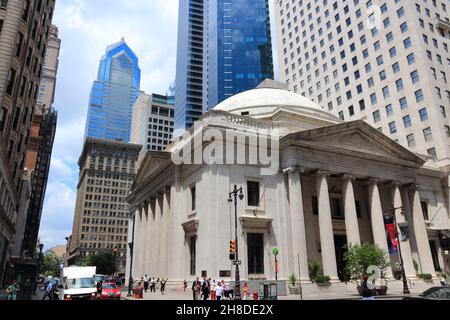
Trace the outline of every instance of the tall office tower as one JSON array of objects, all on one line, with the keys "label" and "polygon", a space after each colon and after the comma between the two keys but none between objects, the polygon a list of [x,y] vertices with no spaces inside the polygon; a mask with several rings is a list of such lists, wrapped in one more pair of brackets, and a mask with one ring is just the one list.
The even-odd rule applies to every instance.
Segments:
[{"label": "tall office tower", "polygon": [[47,49],[45,57],[45,61],[42,72],[41,79],[41,83],[38,96],[37,104],[43,106],[49,107],[53,105],[55,93],[56,85],[56,78],[58,70],[59,60],[59,55],[61,43],[61,40],[58,36],[58,29],[56,26],[52,25],[50,29],[50,34],[49,36]]},{"label": "tall office tower", "polygon": [[191,0],[180,1],[175,105],[175,127],[176,135],[188,128],[205,112],[231,96],[254,88],[266,78],[274,78],[273,69],[269,6],[268,0],[238,0],[233,2],[221,0]]},{"label": "tall office tower", "polygon": [[450,167],[450,91],[449,87],[450,3],[446,1],[409,1],[405,0],[389,1],[364,1],[354,0],[345,2],[327,1],[303,1],[277,0],[275,7],[277,26],[277,39],[281,80],[286,82],[292,90],[312,99],[345,120],[362,119],[412,151],[434,158],[439,167]]},{"label": "tall office tower", "polygon": [[99,253],[113,253],[114,248],[118,250],[116,273],[124,273],[127,245],[127,238],[129,215],[129,205],[124,201],[128,194],[136,174],[136,163],[142,146],[110,140],[97,139],[88,137],[85,142],[83,150],[79,161],[80,171],[73,227],[69,248],[69,264],[73,265],[87,256]]},{"label": "tall office tower", "polygon": [[165,149],[167,145],[171,142],[173,137],[174,115],[174,97],[155,94],[149,95],[142,93],[136,102],[133,109],[132,128],[131,143],[140,145],[144,145],[141,151],[141,158],[144,157],[147,151],[161,151]]},{"label": "tall office tower", "polygon": [[5,266],[9,264],[9,248],[14,238],[18,212],[24,210],[27,204],[21,201],[22,188],[26,183],[22,180],[25,164],[25,155],[29,138],[40,83],[41,75],[54,9],[55,1],[21,0],[1,0],[0,5],[0,145],[0,287],[5,280]]},{"label": "tall office tower", "polygon": [[86,126],[85,138],[91,137],[93,138],[115,140],[126,142],[130,142],[131,128],[132,108],[136,100],[140,93],[140,83],[141,71],[138,64],[138,59],[134,52],[130,49],[123,38],[119,42],[107,47],[105,55],[102,57],[99,68],[97,81],[94,82],[90,97]]}]

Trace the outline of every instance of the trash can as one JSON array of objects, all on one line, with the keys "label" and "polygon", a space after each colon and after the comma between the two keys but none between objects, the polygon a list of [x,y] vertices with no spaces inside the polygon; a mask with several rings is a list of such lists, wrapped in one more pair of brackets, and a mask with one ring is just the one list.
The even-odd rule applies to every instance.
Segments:
[{"label": "trash can", "polygon": [[276,282],[275,284],[270,284],[270,295],[269,300],[278,300],[278,290]]}]

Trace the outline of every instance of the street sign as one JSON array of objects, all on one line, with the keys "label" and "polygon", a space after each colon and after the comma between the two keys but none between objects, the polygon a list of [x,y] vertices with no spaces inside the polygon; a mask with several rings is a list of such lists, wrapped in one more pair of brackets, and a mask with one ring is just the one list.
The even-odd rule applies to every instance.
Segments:
[{"label": "street sign", "polygon": [[274,248],[272,252],[273,254],[273,255],[277,256],[279,253],[279,252],[278,248]]}]

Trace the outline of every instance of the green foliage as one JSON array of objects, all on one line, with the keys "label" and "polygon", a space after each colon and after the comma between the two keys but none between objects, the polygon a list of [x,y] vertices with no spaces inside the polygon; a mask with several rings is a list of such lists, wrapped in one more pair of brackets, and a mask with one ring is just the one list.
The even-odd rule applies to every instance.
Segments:
[{"label": "green foliage", "polygon": [[297,278],[295,274],[291,274],[293,275],[290,275],[288,280],[292,287],[295,287],[296,284],[298,279]]},{"label": "green foliage", "polygon": [[60,266],[63,262],[63,259],[56,256],[52,251],[48,251],[43,255],[41,264],[40,273],[45,276],[48,277],[59,277],[60,275]]},{"label": "green foliage", "polygon": [[416,272],[417,275],[419,272],[419,266],[416,260],[413,260],[413,265]]},{"label": "green foliage", "polygon": [[346,265],[346,270],[350,275],[352,280],[361,280],[368,270],[369,266],[376,266],[380,269],[382,277],[384,277],[385,271],[390,264],[386,259],[386,255],[384,251],[377,246],[368,244],[363,244],[361,245],[350,245],[347,251],[344,256],[344,261]]},{"label": "green foliage", "polygon": [[423,280],[426,281],[432,281],[432,275],[430,274],[419,274],[418,277]]},{"label": "green foliage", "polygon": [[112,275],[114,272],[114,254],[108,253],[100,253],[98,254],[92,255],[87,257],[83,260],[78,263],[77,266],[93,266],[97,267],[97,271],[96,269],[97,274]]},{"label": "green foliage", "polygon": [[326,276],[322,275],[318,275],[314,280],[317,284],[326,284],[330,283],[331,278],[330,277],[325,275]]},{"label": "green foliage", "polygon": [[314,281],[317,277],[319,274],[321,267],[320,263],[318,261],[312,260],[313,261],[309,261],[309,275],[311,280]]}]

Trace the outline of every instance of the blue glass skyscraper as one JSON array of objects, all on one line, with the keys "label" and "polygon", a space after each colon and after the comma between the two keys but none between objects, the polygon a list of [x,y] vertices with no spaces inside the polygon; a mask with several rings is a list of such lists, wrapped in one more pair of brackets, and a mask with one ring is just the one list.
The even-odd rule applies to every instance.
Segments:
[{"label": "blue glass skyscraper", "polygon": [[187,0],[180,1],[179,20],[176,89],[175,135],[190,127],[203,113],[231,96],[254,88],[265,79],[274,77],[270,25],[269,0]]},{"label": "blue glass skyscraper", "polygon": [[97,81],[94,82],[91,92],[86,125],[85,138],[89,137],[103,139],[116,140],[129,143],[131,134],[132,108],[140,93],[140,81],[141,73],[138,63],[138,59],[134,52],[131,50],[123,39],[119,42],[108,47],[105,54],[102,58],[99,67]]}]

